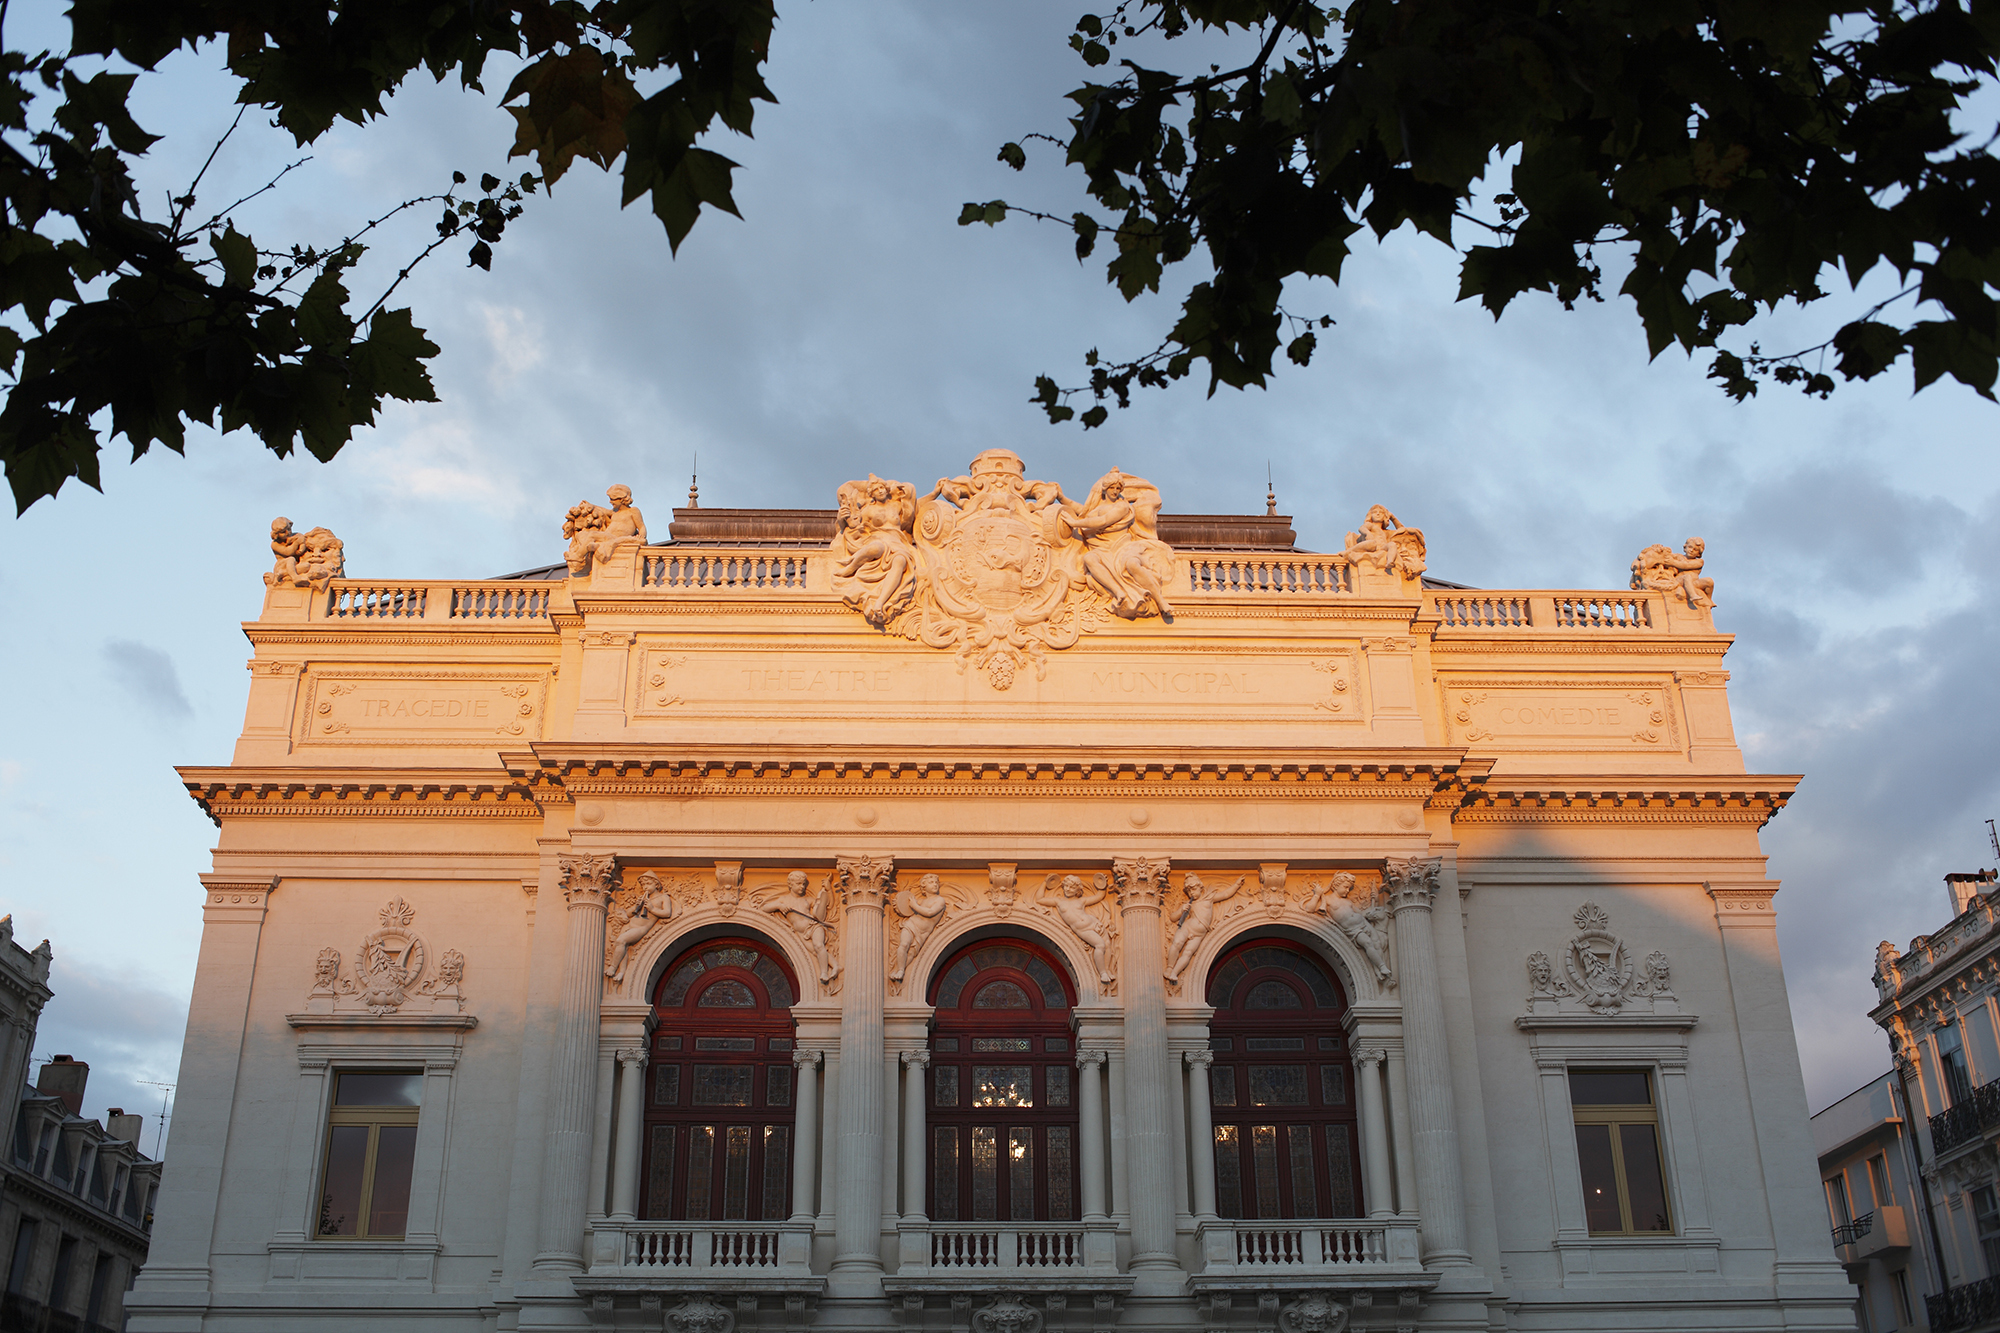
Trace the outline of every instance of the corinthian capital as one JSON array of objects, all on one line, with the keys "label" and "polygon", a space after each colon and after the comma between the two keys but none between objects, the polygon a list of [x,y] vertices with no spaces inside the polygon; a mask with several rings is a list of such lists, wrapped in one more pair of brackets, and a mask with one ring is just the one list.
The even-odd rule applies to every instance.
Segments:
[{"label": "corinthian capital", "polygon": [[881,907],[894,875],[894,857],[836,857],[836,878],[848,906],[868,906]]},{"label": "corinthian capital", "polygon": [[1114,858],[1113,873],[1123,907],[1159,908],[1166,890],[1170,863],[1166,857],[1154,858]]},{"label": "corinthian capital", "polygon": [[1391,905],[1398,910],[1407,907],[1429,908],[1437,891],[1442,865],[1442,858],[1411,858],[1407,860],[1390,860],[1385,862],[1384,886]]},{"label": "corinthian capital", "polygon": [[576,901],[579,896],[600,906],[605,903],[614,886],[617,872],[617,857],[610,855],[560,855],[558,859],[561,870],[562,887],[566,902]]}]

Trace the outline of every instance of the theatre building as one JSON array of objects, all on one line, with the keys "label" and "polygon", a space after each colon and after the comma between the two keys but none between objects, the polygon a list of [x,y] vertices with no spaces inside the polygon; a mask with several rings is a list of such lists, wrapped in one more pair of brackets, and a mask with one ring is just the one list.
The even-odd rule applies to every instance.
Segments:
[{"label": "theatre building", "polygon": [[277,524],[234,761],[181,774],[218,830],[174,1129],[149,1262],[128,1300],[133,1331],[382,1329],[943,1330],[1851,1330],[1854,1297],[1830,1245],[1758,837],[1799,779],[1743,772],[1699,543],[1595,560],[1577,579],[1616,589],[1476,591],[1425,577],[1423,533],[1376,506],[1337,553],[1300,552],[1286,517],[1167,514],[1152,484],[1115,471],[1076,495],[993,450],[928,492],[870,475],[821,511],[677,509],[664,542],[620,487],[567,513],[563,564],[487,582],[349,578],[334,535]]}]

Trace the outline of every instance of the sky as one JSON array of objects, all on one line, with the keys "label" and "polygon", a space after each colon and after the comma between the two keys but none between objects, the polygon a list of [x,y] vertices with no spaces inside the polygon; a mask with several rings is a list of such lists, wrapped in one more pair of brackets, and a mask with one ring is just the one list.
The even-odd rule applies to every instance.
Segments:
[{"label": "sky", "polygon": [[[393,405],[331,463],[273,458],[252,438],[192,428],[186,456],[107,449],[102,494],[74,485],[0,528],[0,680],[12,705],[0,737],[0,902],[26,946],[49,936],[56,959],[36,1056],[67,1052],[94,1065],[86,1114],[116,1105],[154,1115],[177,1067],[214,828],[184,792],[172,765],[227,763],[243,718],[249,650],[238,623],[259,614],[273,515],[340,534],[350,576],[485,577],[559,560],[567,506],[625,481],[662,534],[696,467],[704,506],[830,507],[838,483],[869,471],[928,484],[985,448],[1008,447],[1075,493],[1113,464],[1158,483],[1170,510],[1263,513],[1267,468],[1306,549],[1331,549],[1376,501],[1425,531],[1434,575],[1484,587],[1620,588],[1640,547],[1704,536],[1729,656],[1735,724],[1750,772],[1806,774],[1796,799],[1763,832],[1809,1100],[1815,1111],[1889,1066],[1885,1038],[1867,1021],[1874,944],[1934,930],[1950,916],[1942,875],[1995,864],[1984,820],[2000,814],[1993,665],[2000,657],[2000,410],[1950,382],[1912,397],[1906,368],[1822,402],[1774,387],[1739,406],[1673,350],[1651,364],[1628,302],[1577,309],[1528,296],[1498,322],[1456,297],[1454,255],[1408,234],[1358,250],[1338,291],[1320,282],[1287,292],[1287,305],[1335,316],[1310,369],[1281,372],[1267,390],[1145,392],[1098,431],[1049,427],[1027,397],[1039,372],[1075,384],[1087,349],[1126,356],[1151,346],[1178,306],[1175,291],[1126,306],[1054,227],[955,225],[963,202],[1001,197],[1066,215],[1082,193],[1046,145],[1019,176],[994,160],[1000,143],[1063,128],[1064,95],[1086,72],[1065,42],[1076,4],[819,0],[783,4],[754,138],[710,143],[735,159],[741,219],[706,213],[676,258],[644,207],[619,211],[615,181],[582,164],[510,228],[487,275],[443,249],[398,292],[439,344],[437,405]],[[412,83],[372,127],[342,126],[306,151],[249,116],[199,190],[210,210],[250,192],[300,155],[312,158],[239,215],[262,246],[327,241],[458,171],[519,174],[497,65],[483,94]],[[141,179],[150,213],[183,189],[234,112],[213,52],[177,54],[134,90],[138,122],[161,135]],[[372,295],[430,236],[430,208],[389,227],[352,285]],[[66,44],[60,7],[43,0],[9,10],[9,47]],[[1819,342],[1843,315],[1782,313],[1757,332],[1767,348]]]}]

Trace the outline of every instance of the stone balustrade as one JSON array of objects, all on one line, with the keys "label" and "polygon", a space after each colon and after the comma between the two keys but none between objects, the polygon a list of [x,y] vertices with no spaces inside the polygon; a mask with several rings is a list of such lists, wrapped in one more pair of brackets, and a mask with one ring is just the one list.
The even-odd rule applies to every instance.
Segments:
[{"label": "stone balustrade", "polygon": [[1199,1236],[1204,1276],[1280,1274],[1288,1278],[1306,1276],[1389,1276],[1424,1272],[1419,1256],[1419,1221],[1413,1217],[1359,1220],[1211,1221],[1202,1223]]},{"label": "stone balustrade", "polygon": [[625,1222],[609,1220],[592,1224],[592,1275],[679,1274],[764,1272],[774,1275],[810,1275],[810,1224],[774,1223],[712,1223],[649,1221]]}]

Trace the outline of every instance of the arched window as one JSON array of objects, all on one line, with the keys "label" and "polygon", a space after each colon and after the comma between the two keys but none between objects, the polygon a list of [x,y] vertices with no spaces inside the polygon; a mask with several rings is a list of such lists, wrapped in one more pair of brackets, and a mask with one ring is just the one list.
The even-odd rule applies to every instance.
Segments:
[{"label": "arched window", "polygon": [[794,1114],[793,1021],[788,1011],[798,993],[791,972],[774,948],[750,939],[711,941],[688,950],[667,969],[654,997],[657,1023],[649,1074],[642,1173],[643,1217],[684,1220],[781,1220],[791,1215],[790,1174]]},{"label": "arched window", "polygon": [[931,1000],[936,1007],[928,1077],[931,1150],[928,1215],[938,1221],[1042,1220],[1065,1221],[1078,1219],[1076,1075],[1069,1020],[1073,998],[1064,973],[1049,954],[1028,943],[1008,940],[979,943],[960,951],[939,972]]},{"label": "arched window", "polygon": [[1211,1020],[1211,1089],[1218,1213],[1227,1218],[1269,1219],[1361,1216],[1359,1150],[1352,1064],[1339,1020],[1348,1005],[1338,982],[1318,959],[1297,944],[1258,939],[1233,948],[1212,971],[1207,1000],[1216,1010]]}]

